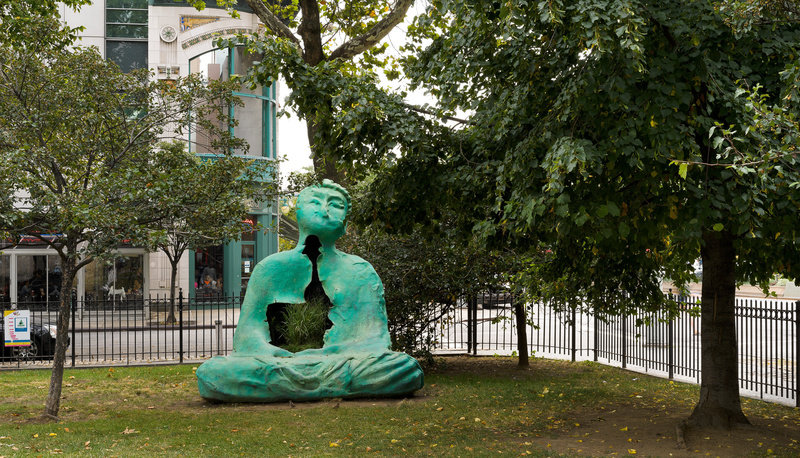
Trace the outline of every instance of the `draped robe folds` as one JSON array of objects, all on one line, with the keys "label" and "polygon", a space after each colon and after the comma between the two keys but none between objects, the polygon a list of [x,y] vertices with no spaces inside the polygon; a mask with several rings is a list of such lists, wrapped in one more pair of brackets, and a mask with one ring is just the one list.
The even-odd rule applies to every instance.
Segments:
[{"label": "draped robe folds", "polygon": [[332,305],[328,316],[333,325],[324,335],[322,348],[291,353],[272,344],[266,316],[267,308],[272,304],[297,304],[305,302],[304,293],[312,279],[312,263],[299,246],[294,250],[275,254],[266,258],[258,264],[251,275],[233,342],[233,352],[228,356],[217,356],[203,363],[196,371],[200,395],[208,399],[231,402],[271,402],[285,400],[308,400],[342,397],[400,396],[412,393],[423,386],[423,373],[417,361],[405,353],[391,351],[382,283],[371,265],[359,257],[340,252],[333,247],[323,248],[317,260],[317,270],[321,284]]}]

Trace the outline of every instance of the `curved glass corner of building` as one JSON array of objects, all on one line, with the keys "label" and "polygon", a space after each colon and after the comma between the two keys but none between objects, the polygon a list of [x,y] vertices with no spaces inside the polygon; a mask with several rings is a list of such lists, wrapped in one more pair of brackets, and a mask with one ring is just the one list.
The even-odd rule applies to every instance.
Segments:
[{"label": "curved glass corner of building", "polygon": [[[277,205],[272,201],[251,204],[250,214],[243,221],[243,230],[239,241],[196,250],[189,255],[190,285],[190,296],[200,299],[204,298],[213,299],[222,296],[243,295],[255,264],[265,257],[278,251],[277,228]],[[277,86],[273,84],[268,87],[244,88],[234,93],[243,102],[241,106],[229,105],[229,116],[237,121],[230,131],[233,136],[246,140],[249,146],[246,156],[255,159],[272,160],[277,158],[276,138],[277,98]],[[243,46],[221,49],[215,49],[191,58],[189,62],[190,73],[202,74],[204,79],[227,81],[233,74],[244,75],[257,58],[245,52]],[[212,159],[218,155],[213,150],[205,146],[212,143],[204,138],[202,130],[192,129],[194,137],[189,139],[190,148],[195,154]],[[259,225],[262,229],[256,230]]]}]

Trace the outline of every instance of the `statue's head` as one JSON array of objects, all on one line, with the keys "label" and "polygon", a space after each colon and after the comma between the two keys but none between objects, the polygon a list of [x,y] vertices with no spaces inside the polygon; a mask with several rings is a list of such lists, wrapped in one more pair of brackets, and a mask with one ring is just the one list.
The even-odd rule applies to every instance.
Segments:
[{"label": "statue's head", "polygon": [[297,220],[301,235],[307,237],[314,234],[324,243],[332,243],[344,234],[346,226],[346,218],[350,205],[350,195],[344,188],[330,180],[326,179],[320,184],[316,184],[304,189],[299,193],[297,201]]}]

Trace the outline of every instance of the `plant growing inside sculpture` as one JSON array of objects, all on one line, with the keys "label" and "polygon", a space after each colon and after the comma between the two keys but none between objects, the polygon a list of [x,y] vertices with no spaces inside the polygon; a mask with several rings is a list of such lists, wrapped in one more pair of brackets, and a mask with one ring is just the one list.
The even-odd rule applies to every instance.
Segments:
[{"label": "plant growing inside sculpture", "polygon": [[286,341],[283,348],[292,352],[296,352],[311,348],[321,348],[323,344],[323,335],[326,330],[327,318],[329,309],[324,300],[315,298],[301,304],[294,304],[284,309],[281,327],[278,331],[282,333]]}]

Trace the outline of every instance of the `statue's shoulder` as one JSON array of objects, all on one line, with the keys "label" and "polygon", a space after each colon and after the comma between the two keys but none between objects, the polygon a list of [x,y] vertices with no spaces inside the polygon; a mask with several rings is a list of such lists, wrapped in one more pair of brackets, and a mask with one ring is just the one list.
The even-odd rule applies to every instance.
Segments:
[{"label": "statue's shoulder", "polygon": [[270,255],[258,262],[252,275],[267,275],[274,272],[279,273],[288,269],[307,268],[311,265],[307,257],[300,252],[293,250],[289,250]]},{"label": "statue's shoulder", "polygon": [[340,264],[347,267],[353,274],[368,275],[377,275],[376,271],[370,263],[359,256],[339,251],[337,255]]}]

